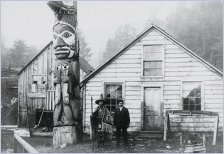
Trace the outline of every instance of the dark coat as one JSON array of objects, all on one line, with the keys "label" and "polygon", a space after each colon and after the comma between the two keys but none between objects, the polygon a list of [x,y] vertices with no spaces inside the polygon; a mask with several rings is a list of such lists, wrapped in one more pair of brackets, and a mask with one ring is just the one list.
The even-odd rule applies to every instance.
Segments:
[{"label": "dark coat", "polygon": [[103,118],[99,119],[98,115],[98,111],[100,107],[98,106],[94,112],[93,113],[91,117],[92,117],[92,121],[91,119],[92,125],[96,125],[102,123],[100,122],[104,122],[112,125],[111,118],[110,117],[110,113],[106,107],[104,105],[103,108]]},{"label": "dark coat", "polygon": [[130,121],[129,112],[127,108],[123,107],[121,111],[120,110],[118,107],[115,111],[114,120],[114,125],[117,127],[128,128],[129,126]]}]

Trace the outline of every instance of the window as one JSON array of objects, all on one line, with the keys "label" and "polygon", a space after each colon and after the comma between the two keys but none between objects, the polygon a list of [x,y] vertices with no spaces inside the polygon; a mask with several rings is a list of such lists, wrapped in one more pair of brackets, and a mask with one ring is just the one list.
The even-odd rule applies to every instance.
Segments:
[{"label": "window", "polygon": [[36,92],[45,93],[46,91],[46,75],[41,75],[33,74],[31,75],[32,77],[31,92],[36,93]]},{"label": "window", "polygon": [[121,100],[122,100],[122,83],[106,83],[105,86],[105,97],[107,102],[106,106],[110,112],[114,112],[118,104],[118,101]]},{"label": "window", "polygon": [[143,60],[143,76],[161,76],[163,75],[162,62],[163,64],[162,45],[152,45],[150,46],[144,46],[143,49],[144,53]]},{"label": "window", "polygon": [[183,82],[183,110],[200,111],[201,109],[201,82]]}]

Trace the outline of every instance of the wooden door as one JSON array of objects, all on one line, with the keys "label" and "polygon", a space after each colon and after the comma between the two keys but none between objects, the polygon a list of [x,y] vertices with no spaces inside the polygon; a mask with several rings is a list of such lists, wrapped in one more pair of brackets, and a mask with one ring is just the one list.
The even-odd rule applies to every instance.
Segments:
[{"label": "wooden door", "polygon": [[159,88],[155,87],[157,88],[145,88],[144,91],[144,117],[143,130],[149,131],[154,130],[162,130],[163,121],[162,118],[163,114],[162,113],[161,96],[161,88],[157,87]]}]

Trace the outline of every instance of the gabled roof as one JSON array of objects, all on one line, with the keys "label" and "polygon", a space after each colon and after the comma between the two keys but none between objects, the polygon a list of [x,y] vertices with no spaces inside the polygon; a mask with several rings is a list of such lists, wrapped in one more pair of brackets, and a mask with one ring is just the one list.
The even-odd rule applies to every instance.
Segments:
[{"label": "gabled roof", "polygon": [[53,42],[52,41],[46,45],[36,56],[32,59],[19,71],[18,75],[20,75],[23,71],[25,69],[35,60],[38,56],[46,50],[46,48],[48,48]]},{"label": "gabled roof", "polygon": [[223,73],[203,59],[196,54],[192,51],[179,42],[166,32],[164,30],[157,26],[152,24],[152,25],[141,33],[131,42],[120,51],[113,56],[112,58],[107,61],[102,65],[98,67],[95,71],[90,74],[81,82],[81,86],[82,86],[86,83],[92,78],[99,72],[104,69],[104,68],[110,64],[120,56],[126,51],[132,47],[133,46],[140,40],[145,36],[151,31],[155,29],[161,33],[164,36],[183,49],[191,55],[196,59],[205,65],[212,70],[213,70],[218,74],[221,76],[223,76]]},{"label": "gabled roof", "polygon": [[[84,58],[80,57],[79,56],[80,63],[80,67],[87,75],[94,71],[94,69]],[[53,43],[52,41],[46,45],[34,58],[27,63],[27,65],[26,65],[19,71],[18,75],[20,75],[23,71],[25,69],[35,60],[38,56],[46,50],[46,48],[47,48]]]}]

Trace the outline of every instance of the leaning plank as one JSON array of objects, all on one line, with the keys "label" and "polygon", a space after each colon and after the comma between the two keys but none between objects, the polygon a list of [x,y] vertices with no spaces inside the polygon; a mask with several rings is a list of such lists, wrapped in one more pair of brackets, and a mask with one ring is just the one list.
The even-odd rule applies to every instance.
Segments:
[{"label": "leaning plank", "polygon": [[29,144],[19,136],[15,134],[14,135],[14,139],[17,140],[18,143],[29,153],[40,153],[35,149]]},{"label": "leaning plank", "polygon": [[167,122],[168,118],[167,113],[164,120],[164,135],[163,140],[166,141],[167,137],[167,124],[168,120]]},{"label": "leaning plank", "polygon": [[218,121],[219,119],[217,115],[215,118],[214,134],[213,137],[213,145],[216,145],[217,134],[218,128]]}]

